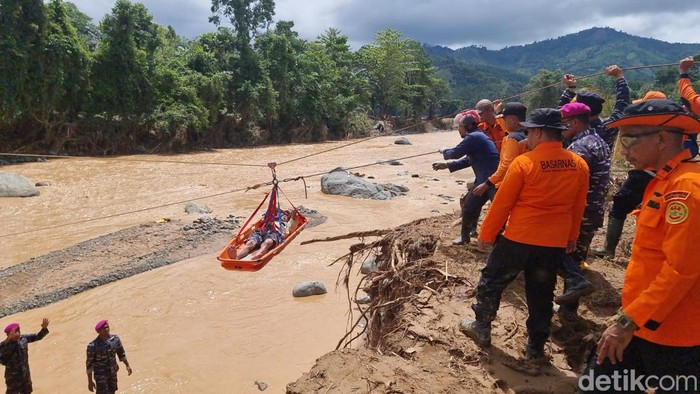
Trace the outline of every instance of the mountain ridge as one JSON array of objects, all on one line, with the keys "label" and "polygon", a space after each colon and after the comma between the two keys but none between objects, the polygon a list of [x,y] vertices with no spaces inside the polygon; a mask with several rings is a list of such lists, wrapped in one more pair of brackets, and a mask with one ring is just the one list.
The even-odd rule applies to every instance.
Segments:
[{"label": "mountain ridge", "polygon": [[[522,45],[510,46],[495,50],[490,50],[483,46],[474,45],[453,50],[443,46],[423,45],[426,53],[438,67],[439,73],[450,83],[454,96],[469,101],[479,100],[473,91],[477,91],[481,97],[502,97],[519,92],[531,77],[543,69],[572,73],[576,75],[586,75],[602,71],[607,65],[614,64],[624,67],[677,63],[681,59],[687,56],[700,54],[700,44],[684,43],[670,43],[656,39],[631,35],[608,27],[594,27],[579,32]],[[654,70],[629,72],[628,79],[640,82],[651,82],[654,78]],[[480,83],[477,78],[485,78],[487,83]],[[495,86],[491,87],[493,80],[501,80]],[[477,76],[476,80],[465,76]],[[469,82],[476,85],[464,86]]]}]

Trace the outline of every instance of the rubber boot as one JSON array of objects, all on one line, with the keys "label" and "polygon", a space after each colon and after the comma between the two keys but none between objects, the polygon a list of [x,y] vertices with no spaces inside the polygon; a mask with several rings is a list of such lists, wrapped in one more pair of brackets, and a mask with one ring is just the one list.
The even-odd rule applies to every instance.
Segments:
[{"label": "rubber boot", "polygon": [[479,347],[489,347],[491,344],[491,326],[490,322],[482,322],[469,318],[464,318],[460,324],[460,329],[465,335],[473,340]]},{"label": "rubber boot", "polygon": [[538,345],[531,343],[529,340],[525,349],[525,359],[534,364],[543,365],[548,364],[549,361],[544,351],[544,345]]},{"label": "rubber boot", "polygon": [[566,304],[571,304],[578,303],[579,299],[592,293],[596,290],[595,289],[592,283],[585,279],[581,280],[567,288],[562,295],[555,297],[554,301],[559,305]]},{"label": "rubber boot", "polygon": [[452,243],[454,245],[464,245],[470,243],[470,234],[472,227],[471,223],[468,223],[463,216],[462,220],[460,236],[454,239]]},{"label": "rubber boot", "polygon": [[614,257],[616,248],[620,240],[624,225],[624,219],[619,219],[610,217],[608,223],[604,248],[600,249],[595,249],[594,254],[598,257]]}]

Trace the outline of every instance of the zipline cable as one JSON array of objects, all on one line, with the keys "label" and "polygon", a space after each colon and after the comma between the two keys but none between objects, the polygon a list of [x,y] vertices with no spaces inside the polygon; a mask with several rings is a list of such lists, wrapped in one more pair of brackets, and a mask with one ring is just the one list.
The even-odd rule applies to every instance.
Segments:
[{"label": "zipline cable", "polygon": [[449,117],[452,117],[456,114],[450,114],[428,120],[408,126],[396,130],[392,130],[386,133],[369,137],[356,141],[322,151],[291,159],[277,164],[282,165],[315,156],[325,153],[344,148],[350,146],[362,143],[377,138],[387,136],[406,130],[430,123],[437,120]]},{"label": "zipline cable", "polygon": [[[253,190],[265,186],[271,186],[274,181],[260,183],[250,186],[217,193],[195,198],[178,201],[145,208],[140,208],[135,210],[86,219],[72,222],[53,225],[14,233],[0,234],[0,239],[8,237],[16,236],[53,229],[75,225],[132,214],[182,204],[189,202],[202,200],[243,191]],[[426,153],[418,154],[361,165],[345,168],[344,171],[388,163],[393,161],[404,160],[436,153],[438,151],[432,151]],[[323,175],[329,172],[322,172],[277,180],[280,183],[302,180],[305,185],[305,178],[309,178]]]},{"label": "zipline cable", "polygon": [[238,166],[247,167],[265,167],[268,165],[259,164],[237,163],[204,162],[177,161],[175,160],[157,160],[137,159],[129,158],[107,157],[77,156],[50,155],[32,154],[10,153],[4,153],[0,152],[0,156],[31,157],[51,158],[70,159],[94,159],[116,161],[138,162],[157,163],[193,164],[204,165]]},{"label": "zipline cable", "polygon": [[[560,86],[562,82],[555,83],[538,88],[522,92],[516,95],[510,96],[502,99],[502,101],[505,101],[525,95],[530,94],[553,87]],[[669,63],[667,64],[659,64],[651,65],[635,66],[619,68],[624,71],[643,69],[665,67],[673,66],[677,66],[681,63]],[[605,74],[605,71],[595,73],[575,78],[578,80],[582,80]]]},{"label": "zipline cable", "polygon": [[[449,114],[444,116],[422,122],[396,130],[393,130],[389,133],[379,135],[366,138],[323,151],[299,157],[279,163],[279,165],[285,164],[311,157],[368,141],[379,137],[393,134],[405,130],[429,123],[436,119],[441,119],[454,116],[456,114]],[[511,99],[561,85],[561,82],[557,82],[546,86],[526,91],[513,96],[511,96],[501,99],[504,102]],[[670,63],[666,64],[661,64],[634,66],[621,68],[621,70],[625,71],[642,69],[677,66],[681,63]],[[575,78],[578,80],[582,80],[605,74],[605,71],[595,73]]]},{"label": "zipline cable", "polygon": [[[278,165],[286,164],[340,149],[365,142],[379,137],[386,136],[432,122],[434,120],[452,117],[456,114],[450,114],[430,120],[429,120],[402,128],[359,140],[323,151],[308,155],[306,155],[279,163]],[[228,163],[202,162],[189,162],[183,161],[161,160],[128,159],[112,158],[109,160],[145,162],[189,164],[216,165],[229,166],[256,167],[266,167],[266,164]],[[0,156],[16,156],[54,158],[68,158],[73,159],[86,158],[79,156],[44,155],[30,154],[7,153],[0,153]],[[516,95],[503,98],[500,100],[505,101],[516,98],[560,85],[561,81],[552,84],[522,92]],[[624,71],[664,67],[677,66],[681,63],[670,63],[666,64],[645,65],[620,68]],[[582,80],[605,74],[605,71],[578,77],[575,78],[578,80]],[[700,56],[700,54],[693,55],[693,57]]]},{"label": "zipline cable", "polygon": [[[143,208],[132,211],[103,216],[65,224],[60,224],[16,233],[0,234],[0,238],[20,235],[77,224],[142,212],[169,206],[190,202],[253,189],[272,184],[271,181],[251,186],[191,199],[174,202],[152,207]],[[409,126],[383,134],[366,138],[323,151],[289,160],[278,164],[279,165],[286,164],[368,141],[379,137],[389,135],[434,121],[428,120],[423,122]],[[137,159],[110,159],[114,160],[144,162],[164,162],[184,164],[201,164],[258,167],[264,167],[268,164],[237,164],[167,161],[160,161]],[[0,155],[11,156],[41,157],[81,159],[86,157],[74,156],[46,155],[7,153],[0,153]],[[346,170],[361,168],[385,163],[397,160],[407,159],[436,153],[431,152],[400,158],[346,168]],[[624,71],[652,68],[676,66],[681,63],[661,64],[637,66],[620,68]],[[542,90],[560,85],[561,81],[542,87],[523,92],[519,94],[501,99],[503,101],[529,94]],[[322,172],[313,174],[284,179],[278,182],[295,181],[328,173]],[[605,74],[605,71],[578,77],[577,81]],[[454,115],[450,114],[435,119],[442,119]]]}]

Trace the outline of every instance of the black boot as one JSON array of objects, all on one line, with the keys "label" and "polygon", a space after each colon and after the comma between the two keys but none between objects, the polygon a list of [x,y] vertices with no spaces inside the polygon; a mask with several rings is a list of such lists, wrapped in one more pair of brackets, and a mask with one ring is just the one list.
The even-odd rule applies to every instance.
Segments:
[{"label": "black boot", "polygon": [[463,215],[461,226],[461,230],[460,237],[454,239],[452,243],[454,245],[464,245],[470,243],[470,235],[472,227],[472,224],[467,221]]},{"label": "black boot", "polygon": [[603,249],[595,249],[594,254],[598,257],[614,257],[616,248],[620,240],[624,225],[624,219],[618,219],[610,217],[608,221],[605,244]]},{"label": "black boot", "polygon": [[528,341],[525,351],[525,359],[534,364],[544,365],[550,363],[544,351],[544,344],[539,345]]},{"label": "black boot", "polygon": [[555,297],[554,301],[560,305],[565,304],[569,304],[578,303],[579,299],[592,293],[596,290],[595,289],[592,283],[585,279],[583,279],[567,287],[562,295]]},{"label": "black boot", "polygon": [[489,347],[491,344],[491,322],[482,322],[469,318],[464,318],[460,324],[460,329],[465,335],[473,340],[479,347]]}]

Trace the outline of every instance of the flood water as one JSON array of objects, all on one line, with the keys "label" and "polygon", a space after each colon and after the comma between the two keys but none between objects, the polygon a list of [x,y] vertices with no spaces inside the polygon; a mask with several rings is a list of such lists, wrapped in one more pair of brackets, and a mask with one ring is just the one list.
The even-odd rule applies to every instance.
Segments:
[{"label": "flood water", "polygon": [[[298,245],[302,241],[360,231],[395,227],[415,219],[458,211],[457,199],[467,186],[456,183],[474,178],[470,169],[454,173],[433,171],[430,164],[442,158],[438,153],[400,161],[403,166],[377,165],[353,170],[376,178],[372,182],[406,185],[409,194],[386,201],[362,200],[322,194],[319,177],[307,179],[308,200],[304,196],[303,182],[282,183],[281,188],[292,201],[329,217],[325,224],[303,231],[281,254],[256,273],[225,271],[215,259],[218,251],[108,284],[45,307],[1,318],[0,327],[14,321],[21,323],[23,333],[38,332],[42,317],[50,318],[50,333],[44,340],[28,345],[35,393],[86,393],[85,347],[96,335],[92,327],[99,319],[108,319],[113,333],[121,337],[134,373],[128,377],[123,366],[119,373],[120,393],[259,393],[255,380],[268,384],[267,392],[278,393],[312,367],[316,359],[335,348],[348,323],[348,303],[344,290],[334,286],[341,266],[328,264],[346,253],[355,240]],[[36,182],[49,182],[38,197],[0,199],[0,268],[127,227],[165,217],[190,221],[199,216],[184,213],[184,202],[151,210],[145,208],[203,197],[270,180],[269,168],[157,162],[162,160],[196,163],[252,163],[281,162],[348,143],[330,143],[223,150],[185,155],[71,159],[62,159],[0,167],[0,171],[19,173]],[[460,142],[456,131],[407,136],[414,145],[393,145],[394,137],[383,137],[277,167],[280,179],[430,152]],[[263,197],[263,189],[236,193],[194,201],[213,209],[212,216],[249,216]],[[290,293],[295,284],[308,280],[321,280],[329,290],[328,294],[296,300]],[[456,199],[446,205],[442,195]],[[143,210],[123,216],[119,213]]]}]

